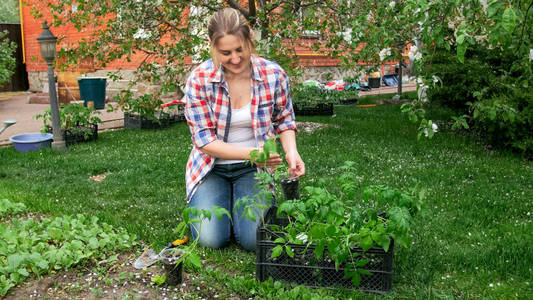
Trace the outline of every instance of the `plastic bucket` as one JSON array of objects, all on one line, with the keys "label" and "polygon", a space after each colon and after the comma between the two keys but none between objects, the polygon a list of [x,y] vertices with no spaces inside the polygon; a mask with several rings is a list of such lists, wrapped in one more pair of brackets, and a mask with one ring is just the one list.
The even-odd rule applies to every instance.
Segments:
[{"label": "plastic bucket", "polygon": [[93,102],[94,108],[97,109],[102,109],[105,107],[106,85],[106,78],[102,77],[83,77],[77,79],[80,91],[80,95],[82,100],[84,101],[84,104],[86,107],[88,102]]}]

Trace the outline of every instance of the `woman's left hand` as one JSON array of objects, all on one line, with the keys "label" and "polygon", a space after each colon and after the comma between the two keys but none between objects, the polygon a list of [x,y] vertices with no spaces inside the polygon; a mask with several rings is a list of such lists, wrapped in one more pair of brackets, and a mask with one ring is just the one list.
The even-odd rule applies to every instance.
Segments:
[{"label": "woman's left hand", "polygon": [[296,151],[286,152],[286,160],[289,166],[288,171],[291,177],[291,178],[305,175],[305,165],[298,152]]},{"label": "woman's left hand", "polygon": [[262,167],[269,169],[276,169],[279,165],[283,163],[282,159],[281,159],[279,154],[275,153],[277,154],[270,154],[270,158],[266,161]]}]

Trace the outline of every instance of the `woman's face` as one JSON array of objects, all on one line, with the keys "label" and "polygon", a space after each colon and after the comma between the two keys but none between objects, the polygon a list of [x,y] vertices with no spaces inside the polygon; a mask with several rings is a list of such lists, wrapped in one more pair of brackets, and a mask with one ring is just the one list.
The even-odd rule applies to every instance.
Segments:
[{"label": "woman's face", "polygon": [[250,61],[251,53],[244,47],[243,42],[240,38],[234,35],[226,35],[220,38],[219,38],[215,46],[216,54],[219,61],[223,66],[226,72],[233,75],[239,75],[250,70]]}]

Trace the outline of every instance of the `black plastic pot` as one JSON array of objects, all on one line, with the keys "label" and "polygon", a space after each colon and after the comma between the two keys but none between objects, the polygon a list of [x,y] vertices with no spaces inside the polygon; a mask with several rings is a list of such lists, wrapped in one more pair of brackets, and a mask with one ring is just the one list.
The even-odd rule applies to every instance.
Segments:
[{"label": "black plastic pot", "polygon": [[141,129],[159,129],[168,127],[170,124],[170,116],[166,113],[162,112],[160,119],[156,120],[147,119],[147,118],[140,116],[136,114],[132,114],[124,113],[124,128]]},{"label": "black plastic pot", "polygon": [[295,177],[297,178],[289,178],[281,179],[280,181],[283,192],[283,193],[285,200],[292,200],[299,199],[300,195],[299,194],[299,178]]},{"label": "black plastic pot", "polygon": [[162,259],[163,267],[166,273],[166,281],[165,281],[168,286],[176,286],[182,283],[182,271],[183,267],[181,262],[178,264],[176,264],[176,260],[180,258],[170,257],[166,257]]},{"label": "black plastic pot", "polygon": [[[65,129],[67,130],[62,129],[63,140],[64,140],[67,146],[79,143],[93,141],[97,140],[98,136],[98,124],[93,124],[89,126],[85,126],[77,125],[70,129]],[[47,132],[52,134],[52,127],[47,125]],[[90,133],[86,137],[85,132],[90,130]]]}]

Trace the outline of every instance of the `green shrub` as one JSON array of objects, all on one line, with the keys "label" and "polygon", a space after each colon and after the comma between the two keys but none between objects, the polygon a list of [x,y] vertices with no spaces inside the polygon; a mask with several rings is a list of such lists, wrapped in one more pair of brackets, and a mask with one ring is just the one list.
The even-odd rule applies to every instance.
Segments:
[{"label": "green shrub", "polygon": [[496,66],[487,61],[486,58],[488,53],[469,52],[469,57],[465,57],[464,63],[460,63],[457,59],[456,53],[452,51],[439,50],[432,59],[431,63],[426,65],[425,69],[421,70],[423,74],[434,75],[440,79],[440,83],[429,87],[427,94],[428,98],[433,102],[449,107],[458,112],[463,113],[468,110],[468,102],[476,102],[474,92],[484,89],[490,89],[489,93],[496,93],[498,89],[497,80],[499,71],[497,71]]},{"label": "green shrub", "polygon": [[484,135],[492,145],[510,147],[523,153],[529,158],[533,158],[533,89],[525,90],[517,88],[510,88],[508,93],[494,96],[490,98],[479,101],[472,104],[474,125],[476,129]]},{"label": "green shrub", "polygon": [[0,32],[0,85],[2,85],[10,80],[14,70],[16,62],[15,58],[13,55],[16,49],[16,44],[5,37],[7,35],[7,31],[2,31],[4,32]]},{"label": "green shrub", "polygon": [[533,145],[533,111],[532,107],[533,97],[533,80],[531,74],[531,65],[525,62],[512,51],[504,51],[497,49],[471,49],[465,56],[464,63],[458,62],[455,51],[438,50],[432,59],[432,63],[427,65],[422,72],[426,78],[435,75],[440,79],[440,83],[428,87],[427,94],[432,104],[437,104],[450,108],[468,120],[472,129],[479,133],[491,144],[498,147],[509,147],[525,154],[530,158]]}]

